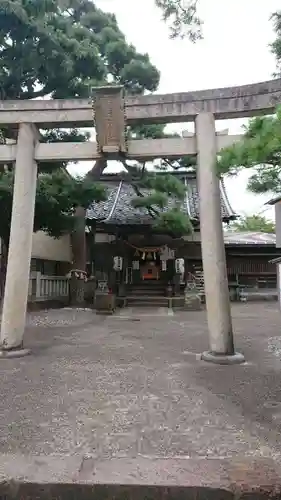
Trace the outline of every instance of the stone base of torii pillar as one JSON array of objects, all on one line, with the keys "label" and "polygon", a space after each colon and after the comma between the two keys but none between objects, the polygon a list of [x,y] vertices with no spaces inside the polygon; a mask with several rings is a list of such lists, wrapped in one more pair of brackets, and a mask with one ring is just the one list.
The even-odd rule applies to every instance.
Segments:
[{"label": "stone base of torii pillar", "polygon": [[206,351],[202,353],[201,358],[203,361],[210,362],[221,365],[227,365],[240,364],[245,362],[245,359],[243,354],[238,352],[232,352],[234,353],[228,355],[226,354],[219,354],[213,353],[209,351]]},{"label": "stone base of torii pillar", "polygon": [[5,349],[1,348],[0,353],[0,359],[7,359],[18,358],[26,356],[30,354],[31,354],[31,350],[23,347],[17,347],[19,348],[11,349]]}]

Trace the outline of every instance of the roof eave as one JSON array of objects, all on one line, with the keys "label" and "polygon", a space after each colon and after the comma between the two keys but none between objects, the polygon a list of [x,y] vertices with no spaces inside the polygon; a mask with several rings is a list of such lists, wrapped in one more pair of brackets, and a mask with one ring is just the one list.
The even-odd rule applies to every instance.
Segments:
[{"label": "roof eave", "polygon": [[281,201],[281,195],[277,196],[276,197],[271,199],[264,204],[266,205],[271,205],[271,206],[276,204],[277,203]]},{"label": "roof eave", "polygon": [[270,263],[277,264],[281,262],[281,256],[276,258],[275,258],[268,261]]},{"label": "roof eave", "polygon": [[225,206],[226,209],[229,215],[229,220],[230,218],[230,217],[234,217],[235,219],[238,217],[235,213],[231,205],[227,194],[225,185],[224,180],[222,177],[220,180],[221,195],[223,199]]}]

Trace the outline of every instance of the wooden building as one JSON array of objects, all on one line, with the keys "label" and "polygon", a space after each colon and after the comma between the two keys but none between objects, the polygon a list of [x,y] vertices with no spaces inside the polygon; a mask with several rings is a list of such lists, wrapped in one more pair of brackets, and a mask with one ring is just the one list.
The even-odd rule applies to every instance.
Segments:
[{"label": "wooden building", "polygon": [[[173,294],[179,296],[187,285],[195,280],[203,286],[204,281],[202,267],[199,222],[199,198],[195,173],[179,172],[176,174],[186,186],[186,195],[182,208],[191,218],[194,228],[193,234],[178,238],[165,234],[158,234],[153,227],[153,218],[145,208],[134,208],[131,203],[136,193],[130,184],[114,175],[104,175],[103,182],[108,192],[107,201],[92,205],[87,212],[87,224],[91,229],[88,235],[89,263],[89,273],[95,275],[98,281],[108,282],[110,288],[118,290],[122,289],[122,294],[133,295],[140,290],[145,295],[157,290],[157,296],[165,295],[168,287],[173,289]],[[263,286],[276,287],[276,266],[268,262],[279,254],[275,246],[275,235],[226,232],[225,238],[228,274],[230,285],[239,284],[252,287]],[[226,226],[237,217],[229,202],[223,181],[220,185],[221,201],[221,213],[222,221]],[[148,193],[143,191],[144,196]]]},{"label": "wooden building", "polygon": [[276,248],[276,238],[275,234],[270,234],[259,232],[225,232],[224,236],[226,248],[227,267],[228,271],[229,282],[238,281],[240,285],[252,288],[276,288],[277,284],[277,279],[276,266],[270,261],[280,255],[280,250]]}]

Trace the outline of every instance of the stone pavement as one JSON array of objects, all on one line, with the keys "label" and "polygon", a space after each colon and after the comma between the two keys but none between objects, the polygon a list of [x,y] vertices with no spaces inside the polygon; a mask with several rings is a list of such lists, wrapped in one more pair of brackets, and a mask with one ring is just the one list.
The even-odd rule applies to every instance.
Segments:
[{"label": "stone pavement", "polygon": [[41,482],[93,482],[159,484],[189,484],[220,485],[228,490],[250,483],[276,489],[281,483],[281,455],[280,442],[281,420],[281,316],[276,303],[238,304],[232,307],[236,348],[245,354],[245,365],[221,366],[205,363],[200,360],[200,353],[208,347],[205,311],[168,313],[166,309],[124,310],[112,317],[96,316],[93,311],[57,310],[28,314],[25,345],[33,350],[27,358],[1,360],[0,397],[0,480],[12,477],[14,481]]}]

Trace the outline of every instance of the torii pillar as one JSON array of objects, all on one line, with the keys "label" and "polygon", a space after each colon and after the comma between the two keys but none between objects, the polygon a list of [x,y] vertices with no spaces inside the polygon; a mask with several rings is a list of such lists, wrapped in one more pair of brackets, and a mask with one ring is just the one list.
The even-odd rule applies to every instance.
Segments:
[{"label": "torii pillar", "polygon": [[37,165],[34,159],[36,144],[39,138],[39,134],[37,130],[32,124],[22,123],[19,127],[16,158],[11,225],[6,281],[2,314],[0,356],[9,358],[23,356],[30,352],[23,347],[23,338],[25,327],[29,283],[35,203],[37,175]]},{"label": "torii pillar", "polygon": [[244,356],[240,353],[235,352],[234,346],[227,273],[225,250],[221,217],[221,205],[219,180],[216,170],[217,142],[216,138],[215,121],[213,113],[199,113],[195,120],[196,130],[198,175],[200,210],[200,222],[201,242],[208,326],[209,332],[209,351],[202,353],[202,360],[220,364],[235,364],[244,362]]}]

